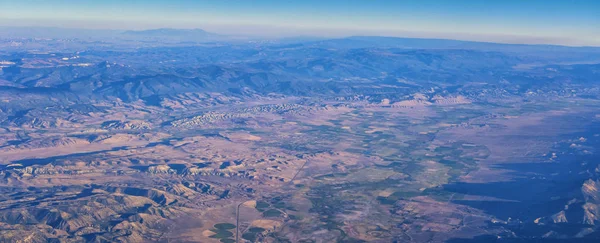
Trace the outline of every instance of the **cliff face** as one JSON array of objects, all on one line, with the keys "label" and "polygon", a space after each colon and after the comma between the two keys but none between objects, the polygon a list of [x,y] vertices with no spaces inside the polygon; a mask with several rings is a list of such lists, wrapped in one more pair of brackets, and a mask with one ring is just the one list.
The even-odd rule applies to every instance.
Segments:
[{"label": "cliff face", "polygon": [[596,180],[589,179],[583,184],[582,188],[582,192],[584,197],[585,203],[583,206],[584,214],[583,223],[593,225],[599,223],[600,219],[600,181]]},{"label": "cliff face", "polygon": [[587,179],[582,185],[581,188],[582,197],[570,200],[565,206],[564,209],[546,218],[540,218],[535,220],[535,224],[554,224],[565,223],[582,224],[592,226],[598,225],[600,222],[600,180]]}]

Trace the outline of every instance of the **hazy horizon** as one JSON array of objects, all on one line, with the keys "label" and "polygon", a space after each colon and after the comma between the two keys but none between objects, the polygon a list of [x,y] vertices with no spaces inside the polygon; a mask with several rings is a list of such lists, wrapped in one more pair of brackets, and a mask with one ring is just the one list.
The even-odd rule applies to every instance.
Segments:
[{"label": "hazy horizon", "polygon": [[[279,35],[271,35],[253,31],[244,31],[245,26],[229,26],[229,30],[211,26],[205,27],[171,27],[167,26],[151,28],[93,28],[43,25],[4,25],[0,24],[0,28],[5,28],[24,29],[30,28],[35,30],[44,29],[59,29],[67,31],[71,30],[76,31],[82,30],[91,31],[112,31],[116,32],[135,31],[154,30],[159,29],[192,30],[196,29],[206,31],[210,33],[227,36],[234,36],[269,40],[302,38],[315,39],[333,39],[355,37],[373,37],[396,38],[433,39],[502,44],[529,45],[549,45],[579,47],[600,47],[600,44],[575,43],[571,43],[569,39],[563,39],[544,37],[523,36],[509,35],[483,35],[460,33],[432,33],[422,32],[392,31],[384,33],[375,33],[367,31],[356,33],[344,33],[343,30],[324,30],[318,33],[314,32],[301,32],[295,29],[288,29],[281,27]],[[258,26],[267,29],[278,29],[278,27],[270,26]]]},{"label": "hazy horizon", "polygon": [[600,242],[600,0],[293,0],[0,0],[0,242],[84,242],[317,243],[336,242],[363,243]]},{"label": "hazy horizon", "polygon": [[269,37],[286,37],[305,36],[329,38],[360,35],[423,38],[435,38],[521,44],[552,44],[576,46],[600,46],[600,30],[595,23],[600,23],[600,19],[593,9],[600,9],[600,3],[593,1],[550,2],[546,1],[490,1],[482,2],[465,0],[452,2],[436,0],[418,1],[328,1],[324,3],[316,1],[286,2],[263,0],[249,2],[231,1],[131,1],[123,4],[118,1],[44,1],[27,0],[16,2],[0,1],[0,18],[3,26],[26,27],[54,27],[92,29],[132,30],[166,28],[188,29],[197,28],[221,34]]}]

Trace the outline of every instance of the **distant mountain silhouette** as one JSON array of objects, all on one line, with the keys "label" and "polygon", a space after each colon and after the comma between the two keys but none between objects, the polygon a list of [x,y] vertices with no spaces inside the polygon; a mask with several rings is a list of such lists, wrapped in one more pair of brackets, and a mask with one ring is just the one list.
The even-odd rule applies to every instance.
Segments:
[{"label": "distant mountain silhouette", "polygon": [[163,28],[158,29],[138,30],[131,30],[123,32],[124,35],[131,35],[147,37],[211,37],[218,36],[217,34],[211,33],[201,29],[183,29]]},{"label": "distant mountain silhouette", "polygon": [[575,47],[555,45],[529,44],[512,44],[472,41],[468,41],[448,39],[421,38],[388,37],[382,36],[353,36],[343,38],[322,40],[311,42],[306,42],[305,45],[327,48],[353,49],[358,48],[394,48],[417,49],[464,49],[475,50],[498,51],[523,52],[579,52],[579,53],[588,52],[600,53],[600,48],[596,47]]}]

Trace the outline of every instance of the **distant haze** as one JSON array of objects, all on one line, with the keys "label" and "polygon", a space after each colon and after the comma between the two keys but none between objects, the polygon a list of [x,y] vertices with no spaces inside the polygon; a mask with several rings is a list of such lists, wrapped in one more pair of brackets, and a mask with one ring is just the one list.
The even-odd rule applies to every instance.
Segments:
[{"label": "distant haze", "polygon": [[356,35],[369,35],[456,39],[511,43],[579,45],[600,46],[600,1],[588,0],[567,1],[523,0],[485,1],[465,0],[448,1],[438,0],[403,1],[395,0],[338,0],[318,1],[314,0],[292,1],[263,0],[243,1],[205,1],[175,0],[169,1],[147,0],[118,1],[114,0],[95,1],[89,0],[28,0],[12,1],[0,0],[0,26],[34,26],[100,29],[125,29],[184,28],[201,28],[213,33],[273,37],[310,36],[321,37],[334,37]]}]

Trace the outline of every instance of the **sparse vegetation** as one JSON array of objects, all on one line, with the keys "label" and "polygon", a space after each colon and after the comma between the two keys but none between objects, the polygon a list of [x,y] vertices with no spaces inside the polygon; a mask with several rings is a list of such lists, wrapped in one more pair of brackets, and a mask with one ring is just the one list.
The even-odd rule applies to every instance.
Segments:
[{"label": "sparse vegetation", "polygon": [[600,58],[597,48],[538,47],[545,50],[566,48],[560,55],[527,46],[478,43],[476,48],[454,43],[443,48],[413,48],[402,39],[365,37],[290,43],[237,40],[233,43],[160,42],[153,38],[138,40],[75,38],[16,38],[1,36],[0,51],[0,242],[96,241],[101,242],[235,242],[236,231],[245,242],[417,242],[423,240],[451,243],[454,237],[496,236],[529,239],[583,239],[597,237],[600,177],[597,152],[600,138],[598,64],[583,64]]}]

